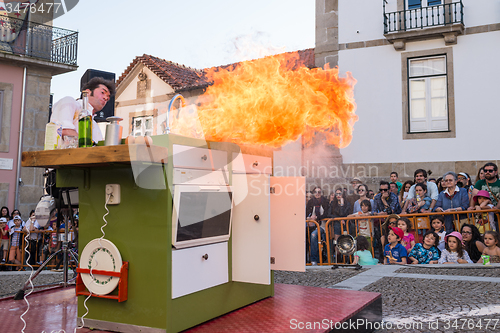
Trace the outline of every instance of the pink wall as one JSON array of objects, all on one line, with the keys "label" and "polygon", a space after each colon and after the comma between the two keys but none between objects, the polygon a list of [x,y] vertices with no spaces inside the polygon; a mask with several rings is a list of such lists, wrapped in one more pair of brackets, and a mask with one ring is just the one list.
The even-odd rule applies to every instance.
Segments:
[{"label": "pink wall", "polygon": [[0,82],[13,84],[12,107],[11,120],[9,125],[10,131],[9,151],[6,153],[0,151],[0,158],[14,159],[12,170],[0,170],[0,183],[9,183],[9,187],[8,206],[11,212],[14,208],[15,198],[16,174],[17,166],[17,158],[19,135],[19,127],[21,111],[22,88],[23,74],[23,68],[8,65],[0,63]]}]

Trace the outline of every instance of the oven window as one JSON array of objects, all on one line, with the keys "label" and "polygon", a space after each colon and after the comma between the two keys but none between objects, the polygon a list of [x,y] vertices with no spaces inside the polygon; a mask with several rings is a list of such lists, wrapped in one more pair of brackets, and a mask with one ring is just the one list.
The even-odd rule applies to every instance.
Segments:
[{"label": "oven window", "polygon": [[179,209],[177,225],[177,242],[227,235],[230,231],[232,192],[182,192],[180,195]]}]

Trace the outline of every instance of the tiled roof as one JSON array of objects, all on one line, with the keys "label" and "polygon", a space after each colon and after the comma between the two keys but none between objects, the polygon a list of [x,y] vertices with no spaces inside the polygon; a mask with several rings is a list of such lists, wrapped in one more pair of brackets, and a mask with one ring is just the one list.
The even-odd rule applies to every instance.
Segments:
[{"label": "tiled roof", "polygon": [[[115,85],[119,86],[125,78],[135,67],[139,63],[141,63],[149,69],[165,82],[171,86],[176,91],[189,90],[206,87],[212,83],[206,79],[205,72],[208,69],[199,70],[176,63],[155,57],[150,55],[144,54],[144,55],[136,57],[118,79]],[[300,61],[291,68],[293,69],[299,64],[303,65],[309,68],[315,67],[314,48],[298,51]],[[224,68],[232,67],[238,64],[238,63],[215,67]]]}]

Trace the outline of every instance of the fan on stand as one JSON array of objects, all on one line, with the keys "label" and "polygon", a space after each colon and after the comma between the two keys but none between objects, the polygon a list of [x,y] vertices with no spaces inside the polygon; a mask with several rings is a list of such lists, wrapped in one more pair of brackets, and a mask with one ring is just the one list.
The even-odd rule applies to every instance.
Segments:
[{"label": "fan on stand", "polygon": [[[339,254],[345,256],[351,256],[356,250],[356,241],[352,235],[346,234],[347,235],[342,235],[338,237],[338,239],[334,241],[334,245],[336,245],[338,253]],[[335,255],[335,262],[332,267],[332,269],[336,269],[340,266],[347,267],[354,267],[357,271],[363,267],[358,264],[346,264],[337,262],[338,255]],[[352,258],[350,260],[352,263]]]}]

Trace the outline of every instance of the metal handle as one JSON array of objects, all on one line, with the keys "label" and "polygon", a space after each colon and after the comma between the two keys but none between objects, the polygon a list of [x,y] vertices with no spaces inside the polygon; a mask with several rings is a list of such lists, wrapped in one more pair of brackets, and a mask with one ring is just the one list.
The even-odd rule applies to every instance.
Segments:
[{"label": "metal handle", "polygon": [[258,160],[257,162],[256,160],[253,164],[254,167],[258,166],[259,164]]},{"label": "metal handle", "polygon": [[200,158],[205,161],[207,160],[207,155],[204,155]]},{"label": "metal handle", "polygon": [[254,215],[254,220],[257,221],[260,219],[259,215]]},{"label": "metal handle", "polygon": [[202,256],[202,259],[207,260],[208,260],[208,254],[206,254]]}]

